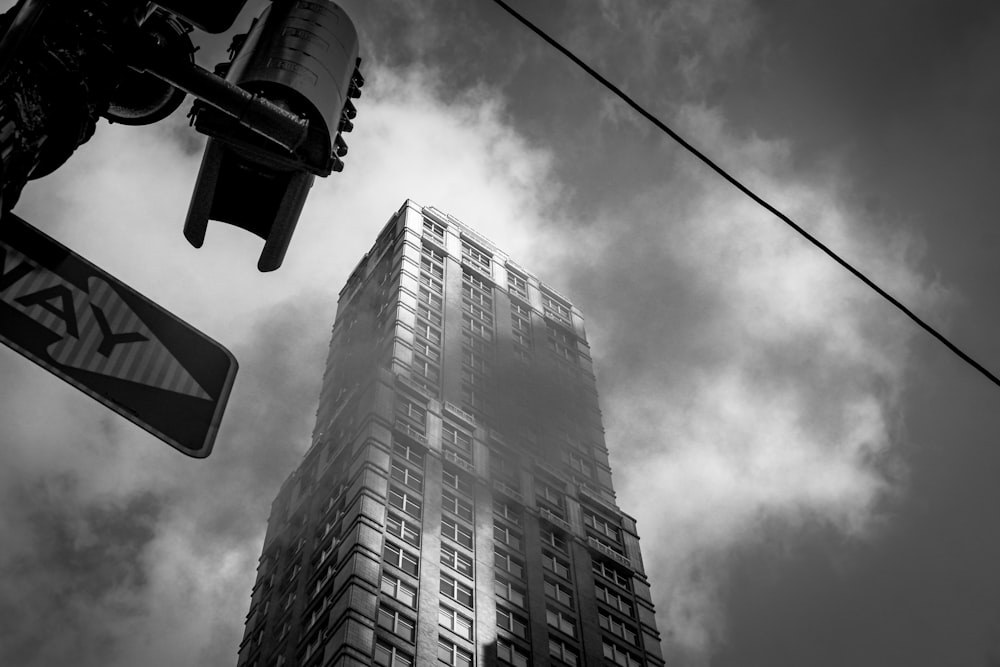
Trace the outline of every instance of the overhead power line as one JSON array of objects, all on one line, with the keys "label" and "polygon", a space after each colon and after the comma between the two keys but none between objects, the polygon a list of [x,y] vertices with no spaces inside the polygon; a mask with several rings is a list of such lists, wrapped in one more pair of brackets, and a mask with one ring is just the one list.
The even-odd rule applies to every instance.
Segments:
[{"label": "overhead power line", "polygon": [[771,204],[758,195],[700,151],[662,121],[631,98],[617,86],[584,62],[572,52],[501,0],[492,0],[526,27],[564,55],[597,81],[718,174],[741,192],[785,223],[904,314],[921,328],[938,340],[956,355],[1000,388],[1000,379],[983,366],[894,297]]}]

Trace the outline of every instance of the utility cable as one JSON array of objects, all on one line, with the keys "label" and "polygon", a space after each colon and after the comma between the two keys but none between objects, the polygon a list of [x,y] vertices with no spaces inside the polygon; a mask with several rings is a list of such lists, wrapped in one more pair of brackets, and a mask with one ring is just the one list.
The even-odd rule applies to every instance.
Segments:
[{"label": "utility cable", "polygon": [[696,148],[676,132],[626,94],[618,87],[588,65],[568,49],[509,6],[504,0],[492,0],[526,27],[568,58],[584,71],[701,161],[752,200],[781,220],[869,287],[944,345],[957,356],[982,374],[1000,388],[1000,379],[983,366],[894,297],[779,210],[766,201]]}]

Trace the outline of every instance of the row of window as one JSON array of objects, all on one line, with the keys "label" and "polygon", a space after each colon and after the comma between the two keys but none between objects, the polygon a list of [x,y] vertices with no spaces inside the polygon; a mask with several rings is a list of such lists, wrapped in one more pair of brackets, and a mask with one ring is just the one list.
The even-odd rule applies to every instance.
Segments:
[{"label": "row of window", "polygon": [[446,452],[450,452],[470,465],[473,463],[473,439],[471,435],[448,422],[444,422],[442,428],[442,435],[443,447]]},{"label": "row of window", "polygon": [[576,337],[563,329],[550,323],[546,323],[546,330],[549,349],[559,358],[575,364],[578,358]]},{"label": "row of window", "polygon": [[478,247],[463,239],[462,242],[462,261],[486,275],[492,275],[492,254]]},{"label": "row of window", "polygon": [[[473,667],[473,652],[442,635],[438,636],[438,663],[455,667]],[[414,663],[413,656],[387,642],[378,640],[375,647],[374,664],[380,667],[413,667]],[[516,667],[529,667],[530,659],[523,649],[503,639],[499,639],[497,645],[497,658]],[[565,646],[566,656],[573,656],[573,662],[565,660],[566,664],[576,665],[575,653]],[[559,650],[550,644],[550,651]]]},{"label": "row of window", "polygon": [[397,420],[401,419],[404,424],[423,437],[426,433],[427,411],[426,405],[416,400],[400,394],[396,395],[396,414]]},{"label": "row of window", "polygon": [[441,252],[425,244],[421,249],[420,285],[418,292],[418,305],[415,323],[415,334],[411,367],[415,381],[435,396],[438,395],[441,377],[440,363],[443,321],[443,300],[444,256]]},{"label": "row of window", "polygon": [[[486,276],[492,276],[492,270],[493,260],[492,253],[463,238],[461,250],[463,262]],[[543,290],[541,294],[543,309],[546,315],[563,322],[572,325],[571,306],[565,301],[551,293]],[[526,301],[528,300],[527,277],[509,267],[507,268],[508,288],[510,293]],[[423,236],[443,247],[445,243],[445,226],[438,222],[425,217],[423,221]]]},{"label": "row of window", "polygon": [[[473,655],[469,650],[453,642],[446,637],[439,635],[438,644],[438,662],[455,667],[473,667]],[[412,655],[397,647],[382,640],[376,642],[374,658],[374,664],[380,667],[413,667],[414,662]]]},{"label": "row of window", "polygon": [[[536,496],[539,506],[565,521],[565,493],[539,478],[536,482]],[[582,512],[584,523],[589,533],[618,545],[622,544],[621,529],[610,520],[586,509]],[[415,495],[397,487],[391,487],[389,493],[389,504],[416,518],[421,517],[421,504]],[[399,462],[392,462],[391,479],[420,494],[423,487],[423,476]],[[446,442],[461,457],[471,459],[471,437],[446,423],[444,431]],[[509,484],[519,486],[515,465],[498,453],[491,456],[491,469],[494,476],[507,480]],[[445,508],[463,519],[472,520],[472,503],[446,491],[443,499]],[[414,401],[402,397],[399,414],[409,419],[418,419],[422,430],[427,411]],[[471,484],[466,480],[460,480],[459,475],[449,470],[444,483],[465,493],[471,492]]]},{"label": "row of window", "polygon": [[[474,520],[474,510],[470,496],[471,480],[459,471],[445,467],[445,487],[442,491],[442,535],[450,540],[442,542],[441,564],[459,575],[472,578],[474,561],[462,548],[472,549],[472,528],[463,522]],[[419,525],[406,517],[419,518],[419,494],[424,485],[422,470],[414,470],[409,464],[423,465],[424,452],[409,445],[396,444],[391,466],[390,507],[388,532],[414,547],[419,546]],[[523,579],[524,561],[506,549],[521,551],[521,508],[511,501],[498,497],[494,503],[496,587],[497,598],[514,607],[524,609],[526,591],[516,582]],[[569,580],[568,554],[563,557],[546,550],[543,555],[543,567],[556,577],[544,577],[545,594],[556,606],[547,607],[547,622],[550,627],[573,639],[577,638],[577,627],[572,614],[574,596]],[[440,581],[441,599],[470,610],[475,606],[473,589],[459,578],[442,571]],[[385,541],[384,561],[412,577],[418,577],[419,557],[391,539]],[[416,607],[416,587],[389,572],[383,572],[382,592],[407,608]],[[413,641],[414,621],[397,610],[387,608],[380,612],[379,626],[406,641]],[[443,604],[439,612],[440,625],[462,639],[472,639],[472,619],[456,609]],[[608,633],[628,643],[635,643],[636,633],[626,622],[607,611],[601,610],[601,626]],[[497,609],[498,626],[520,639],[527,640],[527,622],[502,604]],[[447,664],[471,665],[471,652],[441,635],[439,658]],[[598,585],[597,598],[629,618],[633,616],[630,601],[608,586]],[[577,665],[577,648],[572,644],[554,636],[549,643],[550,656],[564,664]],[[527,651],[512,641],[498,642],[498,656],[511,664],[527,664]],[[609,565],[595,561],[594,572],[626,589],[630,580]],[[376,664],[406,664],[407,655],[384,644],[376,657]],[[608,642],[607,656],[618,664],[636,665],[635,656]],[[543,542],[566,554],[565,540],[557,533],[545,530],[542,535]],[[557,490],[540,492],[557,507],[564,504]],[[592,514],[593,519],[586,519],[588,527],[611,526],[610,522]],[[455,445],[455,435],[445,435]],[[452,427],[451,433],[464,433]]]},{"label": "row of window", "polygon": [[526,304],[511,298],[510,304],[511,314],[512,337],[514,345],[515,357],[519,360],[530,363],[532,358],[532,352],[531,314],[530,307]]},{"label": "row of window", "polygon": [[[405,444],[394,445],[390,476],[392,480],[388,493],[387,535],[402,539],[403,545],[387,537],[383,549],[383,559],[385,563],[415,578],[419,579],[419,556],[408,549],[404,544],[420,548],[420,498],[415,494],[423,489],[423,452]],[[378,625],[383,631],[411,644],[415,642],[416,620],[402,611],[384,604],[379,607]],[[417,609],[417,587],[389,570],[383,569],[379,587],[383,594],[405,608]],[[452,575],[442,572],[439,581],[441,597],[471,610],[475,603],[472,587]],[[471,617],[444,603],[439,608],[439,626],[468,641],[473,639],[473,622]],[[471,501],[459,495],[459,477],[453,473],[448,487],[442,491],[442,507],[454,516],[470,520],[474,517]],[[439,661],[458,667],[471,667],[473,658],[470,650],[441,635],[439,639]],[[413,655],[379,638],[376,644],[374,660],[376,665],[413,666]],[[472,557],[444,541],[441,550],[441,563],[470,578],[473,573]],[[472,529],[445,513],[442,517],[442,534],[460,545],[472,547]]]},{"label": "row of window", "polygon": [[[415,629],[415,621],[400,612],[382,607],[379,616],[379,625],[403,639],[412,642]],[[443,572],[440,578],[440,592],[442,596],[471,610],[475,604],[471,587]],[[392,574],[383,574],[381,591],[407,607],[416,608],[416,589]],[[471,640],[473,623],[471,618],[450,607],[442,605],[439,610],[439,624],[467,640]],[[602,610],[598,613],[601,628],[630,645],[636,645],[638,633],[625,622]],[[497,621],[499,627],[527,641],[527,622],[515,613],[503,606],[497,605]],[[574,618],[564,610],[547,606],[546,619],[548,626],[573,638],[577,638],[577,626]],[[497,597],[521,609],[525,609],[525,591],[521,586],[497,577],[495,590]],[[576,649],[570,643],[550,637],[550,655],[570,665],[576,665]],[[571,591],[562,584],[546,579],[545,590],[547,597],[570,608],[573,600]],[[620,665],[640,665],[638,658],[610,642],[605,642],[605,655]],[[601,597],[601,593],[608,593],[607,589],[598,588],[599,599],[608,603],[608,598]],[[516,645],[508,642],[511,656],[515,655]]]},{"label": "row of window", "polygon": [[462,280],[463,289],[462,340],[463,365],[462,369],[461,398],[462,407],[481,418],[487,411],[490,372],[492,365],[493,316],[492,311],[493,297],[492,284],[469,271],[463,271]]}]

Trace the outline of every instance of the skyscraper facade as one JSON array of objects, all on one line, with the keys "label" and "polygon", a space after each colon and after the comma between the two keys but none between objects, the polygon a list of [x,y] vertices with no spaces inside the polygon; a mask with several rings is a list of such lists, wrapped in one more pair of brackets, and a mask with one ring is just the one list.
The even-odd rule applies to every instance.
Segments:
[{"label": "skyscraper facade", "polygon": [[569,300],[508,257],[500,248],[451,216],[407,201],[391,218],[341,290],[312,442],[300,467],[285,481],[273,503],[237,666],[242,667],[410,666],[585,665],[659,666],[664,664],[635,524],[616,504],[590,354],[580,313]]}]

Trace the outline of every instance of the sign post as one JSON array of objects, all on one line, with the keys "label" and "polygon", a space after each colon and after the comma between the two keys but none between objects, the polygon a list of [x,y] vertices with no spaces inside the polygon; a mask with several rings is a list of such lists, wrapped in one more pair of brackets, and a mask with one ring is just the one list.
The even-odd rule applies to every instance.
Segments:
[{"label": "sign post", "polygon": [[27,357],[182,452],[198,459],[210,455],[237,369],[237,361],[227,349],[11,213],[6,213],[0,223],[0,340]]}]

